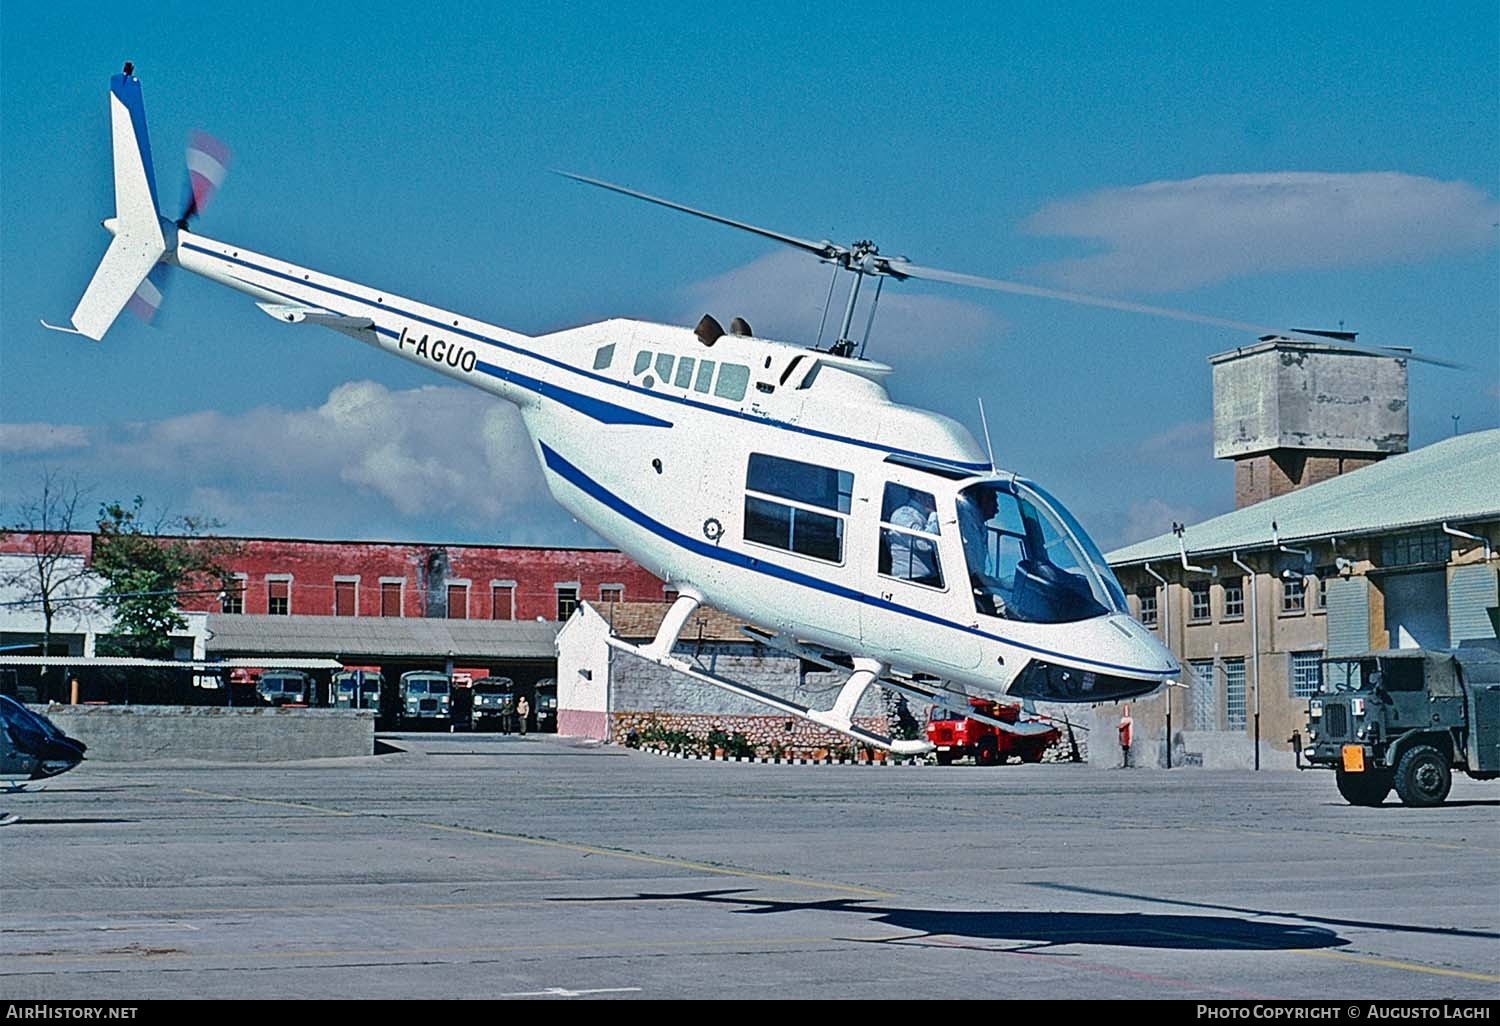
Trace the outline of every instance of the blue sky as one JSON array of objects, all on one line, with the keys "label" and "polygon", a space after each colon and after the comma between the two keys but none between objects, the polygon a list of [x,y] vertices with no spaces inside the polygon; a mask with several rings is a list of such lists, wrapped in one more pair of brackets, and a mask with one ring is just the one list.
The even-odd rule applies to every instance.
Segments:
[{"label": "blue sky", "polygon": [[[533,333],[620,315],[683,323],[744,315],[760,334],[812,342],[827,289],[826,268],[771,243],[563,180],[549,169],[571,169],[806,238],[870,239],[921,264],[1176,307],[1258,324],[1357,329],[1368,343],[1403,345],[1470,365],[1466,372],[1411,365],[1411,444],[1500,424],[1500,16],[1492,0],[1422,9],[1395,3],[993,6],[749,4],[731,11],[675,5],[188,4],[4,4],[0,28],[0,502],[26,497],[45,468],[76,477],[97,501],[143,494],[153,506],[217,516],[231,533],[541,543],[594,541],[547,499],[508,409],[331,333],[278,327],[241,295],[179,273],[154,326],[123,317],[101,345],[41,330],[37,318],[65,321],[108,241],[97,221],[112,211],[106,95],[109,75],[131,59],[143,83],[161,196],[180,195],[187,133],[206,129],[234,151],[228,180],[196,227],[208,235]],[[909,283],[886,288],[869,355],[895,364],[893,397],[977,424],[983,396],[999,463],[1045,482],[1108,548],[1231,508],[1232,468],[1211,458],[1209,355],[1249,341],[1235,332],[1012,296]]]}]

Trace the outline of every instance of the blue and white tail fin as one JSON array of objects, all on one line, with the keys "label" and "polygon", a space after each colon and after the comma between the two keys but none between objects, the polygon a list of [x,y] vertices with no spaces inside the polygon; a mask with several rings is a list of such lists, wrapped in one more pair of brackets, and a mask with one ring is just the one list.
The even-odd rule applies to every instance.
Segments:
[{"label": "blue and white tail fin", "polygon": [[72,316],[73,331],[95,340],[100,340],[168,249],[163,235],[140,83],[128,62],[124,71],[111,77],[110,102],[116,208],[115,216],[103,223],[115,236]]}]

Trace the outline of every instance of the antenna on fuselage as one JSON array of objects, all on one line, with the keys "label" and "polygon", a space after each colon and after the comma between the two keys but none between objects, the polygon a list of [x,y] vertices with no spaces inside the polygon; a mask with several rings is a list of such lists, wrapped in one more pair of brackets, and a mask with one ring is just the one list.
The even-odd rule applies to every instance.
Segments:
[{"label": "antenna on fuselage", "polygon": [[996,466],[992,442],[983,403],[982,397],[977,397],[982,426],[989,456],[991,474],[996,474]]}]

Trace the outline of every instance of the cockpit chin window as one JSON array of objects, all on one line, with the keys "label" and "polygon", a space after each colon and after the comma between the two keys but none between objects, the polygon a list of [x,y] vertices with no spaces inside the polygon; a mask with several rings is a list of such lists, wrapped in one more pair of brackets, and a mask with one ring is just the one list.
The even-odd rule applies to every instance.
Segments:
[{"label": "cockpit chin window", "polygon": [[1125,596],[1097,548],[1067,511],[1041,489],[1024,481],[986,481],[962,490],[958,498],[958,520],[976,610],[990,616],[1036,623],[1068,623],[1126,610]]}]

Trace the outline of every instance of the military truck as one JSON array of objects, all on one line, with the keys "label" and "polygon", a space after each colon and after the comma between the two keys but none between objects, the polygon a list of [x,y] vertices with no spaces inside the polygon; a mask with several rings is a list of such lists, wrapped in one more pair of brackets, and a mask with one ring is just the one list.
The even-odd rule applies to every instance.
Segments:
[{"label": "military truck", "polygon": [[269,670],[262,674],[256,685],[256,690],[263,704],[278,706],[307,706],[313,704],[313,682],[307,673],[294,670]]},{"label": "military truck", "polygon": [[1408,649],[1370,652],[1354,657],[1325,660],[1323,689],[1308,701],[1309,744],[1301,754],[1314,766],[1334,769],[1339,793],[1352,805],[1379,806],[1394,787],[1403,805],[1432,806],[1444,802],[1450,790],[1454,767],[1479,780],[1500,777],[1500,649],[1493,641],[1448,650]]},{"label": "military truck", "polygon": [[378,667],[368,666],[350,666],[334,674],[330,686],[330,705],[336,708],[369,709],[380,712],[384,680]]},{"label": "military truck", "polygon": [[441,671],[422,670],[403,673],[399,679],[398,692],[399,698],[398,723],[402,729],[425,726],[448,728],[452,725],[450,705],[451,685],[450,678]]},{"label": "military truck", "polygon": [[514,682],[508,677],[491,677],[487,676],[473,682],[471,687],[472,697],[470,708],[470,728],[478,732],[489,726],[509,734],[514,728],[515,698]]}]

